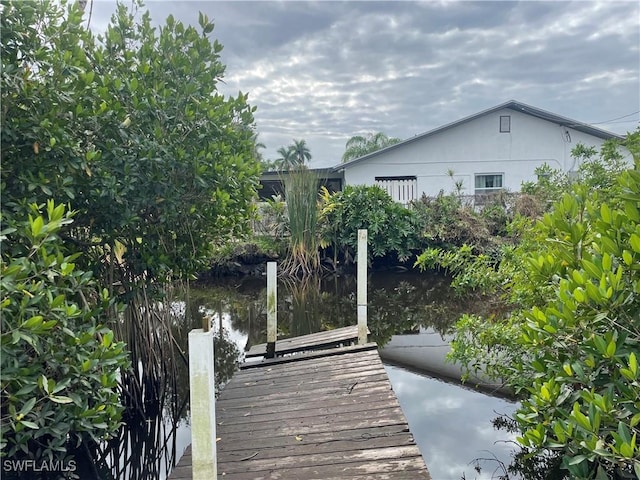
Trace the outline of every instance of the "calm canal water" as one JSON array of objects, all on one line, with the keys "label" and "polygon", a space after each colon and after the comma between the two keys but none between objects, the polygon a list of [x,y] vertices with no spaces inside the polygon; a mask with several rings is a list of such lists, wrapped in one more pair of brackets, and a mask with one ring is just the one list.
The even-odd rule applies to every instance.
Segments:
[{"label": "calm canal water", "polygon": [[[443,345],[453,323],[463,312],[486,313],[484,304],[476,299],[455,298],[445,277],[410,273],[374,273],[369,277],[368,296],[368,322],[372,340],[379,343],[384,361],[389,356],[393,361],[385,366],[414,436],[434,480],[492,479],[503,473],[500,464],[510,464],[514,438],[505,431],[496,430],[490,422],[499,414],[512,414],[516,404],[506,399],[463,386],[451,379],[444,381],[437,377],[438,365],[425,365],[423,360],[414,365],[405,359],[398,365],[397,347],[402,348],[407,338],[413,347],[429,349],[434,337]],[[266,342],[266,279],[226,279],[216,283],[191,289],[187,310],[195,326],[199,325],[204,314],[212,319],[218,336],[216,355],[223,354],[216,365],[221,385],[233,374],[235,362],[242,359],[242,352],[253,344]],[[284,282],[278,284],[278,333],[280,339],[356,323],[356,283],[353,277],[336,277],[322,280],[316,279],[304,283]],[[184,432],[189,427],[183,427],[179,433],[178,452],[188,444]]]},{"label": "calm canal water", "polygon": [[[489,306],[476,298],[457,298],[453,293],[446,278],[441,276],[386,272],[370,274],[368,289],[368,325],[371,332],[370,340],[377,342],[390,379],[416,440],[434,480],[491,479],[503,474],[500,464],[510,464],[513,438],[506,432],[495,430],[491,422],[499,414],[512,414],[515,404],[503,398],[460,385],[457,374],[442,369],[447,337],[455,320],[464,312],[489,313]],[[110,442],[104,456],[80,478],[98,478],[106,480],[165,480],[170,465],[179,458],[190,443],[188,408],[189,380],[185,354],[188,349],[188,331],[200,327],[205,316],[213,322],[215,334],[216,382],[220,389],[231,378],[246,349],[255,344],[266,342],[266,278],[248,278],[222,280],[205,286],[191,287],[187,300],[173,302],[171,329],[176,343],[167,340],[160,353],[176,352],[177,375],[169,375],[166,388],[167,403],[163,408],[149,404],[142,413],[129,415],[117,438]],[[334,277],[301,282],[283,282],[278,285],[278,334],[281,339],[357,323],[356,282],[354,277]]]}]

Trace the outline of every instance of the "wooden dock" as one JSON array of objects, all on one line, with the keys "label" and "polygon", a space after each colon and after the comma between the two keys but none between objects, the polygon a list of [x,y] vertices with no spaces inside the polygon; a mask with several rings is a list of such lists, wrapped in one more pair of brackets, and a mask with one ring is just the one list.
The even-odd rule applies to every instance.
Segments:
[{"label": "wooden dock", "polygon": [[[275,350],[275,355],[277,356],[304,351],[315,350],[349,345],[357,342],[358,338],[358,326],[354,325],[297,337],[276,341]],[[251,347],[245,354],[245,358],[259,357],[267,355],[267,343],[262,343]]]},{"label": "wooden dock", "polygon": [[[345,346],[275,358],[252,364],[238,372],[225,387],[216,403],[218,477],[231,480],[292,479],[311,480],[430,479],[425,463],[414,441],[374,344]],[[168,480],[191,479],[191,456],[188,450],[170,476]],[[298,338],[281,351],[286,351],[296,343],[314,347],[314,338],[327,347],[325,332]]]}]

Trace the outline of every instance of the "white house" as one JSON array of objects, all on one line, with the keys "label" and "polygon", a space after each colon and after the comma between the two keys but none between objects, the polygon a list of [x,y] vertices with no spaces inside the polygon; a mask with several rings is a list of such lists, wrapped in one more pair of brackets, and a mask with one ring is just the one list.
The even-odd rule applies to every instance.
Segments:
[{"label": "white house", "polygon": [[396,200],[406,204],[424,193],[433,197],[442,190],[449,192],[454,190],[457,183],[462,186],[462,193],[468,195],[482,195],[500,190],[519,191],[522,182],[536,180],[535,169],[545,163],[554,168],[569,172],[577,170],[577,160],[571,157],[571,150],[579,143],[599,149],[604,141],[611,138],[624,138],[613,133],[513,100],[416,136],[394,145],[334,167],[334,171],[343,172],[345,185],[380,185]]}]

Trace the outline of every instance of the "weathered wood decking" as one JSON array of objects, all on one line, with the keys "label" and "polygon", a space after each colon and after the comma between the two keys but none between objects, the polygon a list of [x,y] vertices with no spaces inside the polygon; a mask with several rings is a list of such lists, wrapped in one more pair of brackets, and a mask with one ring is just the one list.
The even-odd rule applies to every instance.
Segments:
[{"label": "weathered wood decking", "polygon": [[[283,340],[276,340],[275,351],[276,356],[303,351],[328,347],[332,347],[340,344],[344,345],[356,342],[358,339],[358,327],[356,325],[320,332],[314,334],[301,336]],[[267,351],[267,343],[251,346],[251,349],[245,353],[245,358],[249,358],[261,356],[265,356]]]},{"label": "weathered wood decking", "polygon": [[[430,479],[420,452],[415,444],[374,344],[317,351],[268,360],[238,372],[225,387],[216,403],[217,426],[218,478],[233,480],[285,479],[317,480],[396,479]],[[188,450],[169,478],[174,480],[191,478],[191,456]]]}]

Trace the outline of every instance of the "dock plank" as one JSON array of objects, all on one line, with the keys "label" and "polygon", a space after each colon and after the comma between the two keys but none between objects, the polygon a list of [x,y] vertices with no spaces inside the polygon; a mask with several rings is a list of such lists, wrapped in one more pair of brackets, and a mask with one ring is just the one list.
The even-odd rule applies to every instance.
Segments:
[{"label": "dock plank", "polygon": [[[313,349],[317,349],[331,346],[348,345],[358,340],[358,327],[355,325],[320,332],[312,334],[280,340],[276,340],[275,356]],[[245,358],[257,357],[266,355],[267,349],[267,343],[262,343],[251,347],[245,354]]]},{"label": "dock plank", "polygon": [[[217,457],[218,475],[231,480],[287,479],[314,480],[366,480],[430,479],[424,460],[414,440],[374,344],[363,346],[350,346],[281,357],[261,362],[256,366],[238,371],[221,393],[216,403]],[[189,450],[169,478],[173,480],[183,480],[188,470],[191,458]]]}]

